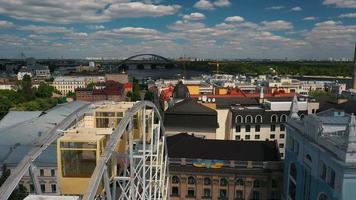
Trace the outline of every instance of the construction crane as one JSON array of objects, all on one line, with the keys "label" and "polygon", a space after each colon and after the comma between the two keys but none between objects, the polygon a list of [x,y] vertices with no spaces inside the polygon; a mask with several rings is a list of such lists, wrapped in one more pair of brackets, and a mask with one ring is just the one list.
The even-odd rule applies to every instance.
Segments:
[{"label": "construction crane", "polygon": [[207,64],[212,65],[216,65],[216,74],[219,74],[219,71],[220,65],[224,64],[228,64],[227,63],[223,63],[218,61],[217,59],[215,62],[210,62]]}]

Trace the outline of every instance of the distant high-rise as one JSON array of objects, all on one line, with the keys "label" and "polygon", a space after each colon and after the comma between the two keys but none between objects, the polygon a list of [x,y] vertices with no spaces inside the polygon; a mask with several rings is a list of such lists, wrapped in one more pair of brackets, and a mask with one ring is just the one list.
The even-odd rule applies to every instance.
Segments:
[{"label": "distant high-rise", "polygon": [[356,43],[355,43],[354,58],[354,66],[353,70],[352,83],[352,89],[356,90]]}]

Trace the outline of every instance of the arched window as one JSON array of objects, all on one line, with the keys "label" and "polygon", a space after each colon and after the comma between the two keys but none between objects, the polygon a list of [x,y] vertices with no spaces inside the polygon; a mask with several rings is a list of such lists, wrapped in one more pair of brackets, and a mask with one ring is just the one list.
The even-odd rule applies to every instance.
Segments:
[{"label": "arched window", "polygon": [[188,178],[188,184],[191,185],[195,184],[195,178],[191,176],[189,177]]},{"label": "arched window", "polygon": [[251,115],[247,115],[245,118],[245,123],[253,123],[253,117]]},{"label": "arched window", "polygon": [[238,178],[237,180],[236,178],[236,185],[241,186],[245,185],[244,184],[244,182],[242,178]]},{"label": "arched window", "polygon": [[220,181],[220,186],[227,186],[228,184],[228,182],[226,178],[221,178]]},{"label": "arched window", "polygon": [[258,188],[261,187],[261,184],[259,180],[254,180],[253,182],[253,186],[254,188]]},{"label": "arched window", "polygon": [[255,119],[255,123],[262,123],[262,116],[260,115],[256,115]]},{"label": "arched window", "polygon": [[284,114],[280,116],[280,122],[287,122],[287,115]]},{"label": "arched window", "polygon": [[243,123],[243,117],[241,115],[237,115],[239,116],[236,116],[235,122],[238,123]]},{"label": "arched window", "polygon": [[204,185],[211,185],[211,179],[207,177],[205,177],[204,180]]},{"label": "arched window", "polygon": [[272,123],[276,123],[278,120],[278,116],[275,114],[274,113],[271,117],[271,121]]},{"label": "arched window", "polygon": [[328,198],[326,194],[322,193],[320,195],[319,193],[319,197],[318,200],[328,200]]},{"label": "arched window", "polygon": [[180,180],[179,179],[177,176],[173,176],[172,179],[172,183],[174,184],[178,184]]},{"label": "arched window", "polygon": [[302,119],[305,117],[304,114],[301,114],[300,117]]}]

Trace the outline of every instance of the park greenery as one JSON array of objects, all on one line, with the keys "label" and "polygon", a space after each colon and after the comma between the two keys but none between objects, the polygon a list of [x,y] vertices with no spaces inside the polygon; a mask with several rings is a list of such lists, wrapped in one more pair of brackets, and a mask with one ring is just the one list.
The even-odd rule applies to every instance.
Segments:
[{"label": "park greenery", "polygon": [[[351,76],[353,64],[350,62],[303,62],[299,61],[291,62],[276,62],[268,61],[270,62],[244,61],[231,61],[227,62],[221,61],[219,71],[224,73],[253,75],[266,74],[289,75],[302,76],[308,75],[311,76]],[[200,61],[198,62],[190,62],[180,63],[181,66],[185,65],[186,70],[194,70],[208,72],[216,72],[216,64],[209,65],[209,61]]]},{"label": "park greenery", "polygon": [[133,88],[132,93],[130,90],[127,94],[127,96],[130,100],[131,101],[140,101],[141,99],[141,90],[139,82],[137,79],[133,78]]},{"label": "park greenery", "polygon": [[53,93],[59,93],[53,87],[45,83],[41,83],[37,88],[32,87],[32,83],[31,78],[26,74],[23,79],[17,83],[17,90],[0,90],[0,119],[7,114],[9,110],[22,111],[42,111],[47,110],[53,107],[59,103],[65,102],[65,99],[61,98],[52,98]]}]

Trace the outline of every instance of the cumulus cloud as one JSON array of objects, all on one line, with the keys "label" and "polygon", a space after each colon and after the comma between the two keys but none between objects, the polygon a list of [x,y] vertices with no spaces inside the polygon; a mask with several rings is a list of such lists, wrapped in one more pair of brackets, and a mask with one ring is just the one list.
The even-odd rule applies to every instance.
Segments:
[{"label": "cumulus cloud", "polygon": [[301,7],[297,6],[292,8],[291,7],[291,11],[302,11],[303,9]]},{"label": "cumulus cloud", "polygon": [[10,29],[15,27],[15,26],[12,22],[4,20],[0,20],[0,29]]},{"label": "cumulus cloud", "polygon": [[201,20],[205,19],[205,15],[201,13],[195,12],[193,13],[188,14],[190,15],[184,15],[183,18],[185,20],[192,20],[190,21],[197,20]]},{"label": "cumulus cloud", "polygon": [[343,18],[356,18],[356,13],[349,13],[345,14],[342,14],[338,17]]},{"label": "cumulus cloud", "polygon": [[314,21],[318,19],[319,18],[312,16],[308,16],[310,17],[306,17],[301,20],[308,21]]},{"label": "cumulus cloud", "polygon": [[218,7],[227,7],[231,5],[231,2],[228,0],[218,0],[214,2],[214,5]]},{"label": "cumulus cloud", "polygon": [[282,6],[270,6],[272,7],[267,7],[266,10],[280,10],[286,7]]},{"label": "cumulus cloud", "polygon": [[214,8],[214,6],[210,1],[206,0],[201,0],[197,1],[194,5],[195,8],[206,10],[213,10]]},{"label": "cumulus cloud", "polygon": [[24,31],[37,34],[61,34],[72,33],[73,31],[73,29],[71,28],[56,26],[44,26],[32,25],[29,25],[25,26],[17,27],[18,30]]},{"label": "cumulus cloud", "polygon": [[233,16],[225,18],[225,20],[223,21],[228,22],[243,22],[244,20],[244,18],[239,16]]},{"label": "cumulus cloud", "polygon": [[340,8],[356,8],[356,1],[354,0],[324,0],[323,3],[325,5],[333,5]]},{"label": "cumulus cloud", "polygon": [[49,0],[18,0],[16,1],[0,0],[0,13],[16,19],[27,20],[39,22],[58,23],[77,23],[104,22],[120,18],[133,18],[150,16],[148,17],[156,17],[175,14],[182,6],[176,5],[159,5],[127,0],[103,0],[99,1],[95,0],[78,1],[66,0],[57,1]]},{"label": "cumulus cloud", "polygon": [[263,26],[262,25],[261,30],[271,31],[275,31],[288,30],[293,29],[293,24],[287,21],[281,20],[276,20],[274,21],[263,21],[261,22]]}]

